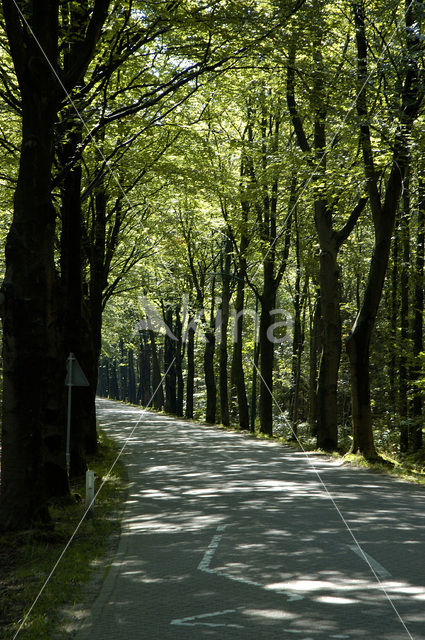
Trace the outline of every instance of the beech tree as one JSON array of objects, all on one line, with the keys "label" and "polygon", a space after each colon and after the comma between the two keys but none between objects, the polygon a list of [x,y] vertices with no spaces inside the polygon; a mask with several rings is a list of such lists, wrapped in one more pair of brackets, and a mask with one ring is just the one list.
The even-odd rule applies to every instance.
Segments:
[{"label": "beech tree", "polygon": [[350,364],[352,385],[353,439],[352,450],[371,458],[377,457],[373,436],[370,397],[369,356],[370,342],[382,293],[388,263],[395,218],[409,161],[409,152],[411,129],[422,105],[424,90],[420,80],[420,71],[422,48],[420,3],[407,3],[405,10],[406,42],[406,58],[400,90],[397,123],[393,141],[393,157],[383,193],[379,190],[379,175],[376,169],[370,127],[370,118],[367,98],[368,58],[368,43],[365,24],[365,8],[362,2],[353,2],[352,7],[356,31],[358,92],[357,107],[360,140],[362,147],[366,180],[373,220],[375,239],[373,255],[370,264],[368,279],[361,306],[354,325],[346,343]]},{"label": "beech tree", "polygon": [[20,105],[22,116],[22,135],[18,181],[15,192],[13,221],[8,235],[6,247],[6,272],[2,287],[3,355],[4,362],[1,509],[2,523],[9,528],[22,527],[35,519],[48,520],[43,452],[43,439],[50,420],[50,408],[44,400],[57,363],[55,349],[55,332],[57,328],[57,310],[54,297],[55,285],[54,248],[56,216],[52,200],[51,183],[54,146],[54,126],[63,97],[63,85],[69,92],[80,81],[90,62],[109,9],[109,0],[96,0],[91,12],[86,2],[82,30],[72,44],[73,64],[66,74],[62,71],[59,48],[60,43],[59,4],[56,0],[41,3],[37,0],[23,3],[6,0],[1,4],[20,93]]}]

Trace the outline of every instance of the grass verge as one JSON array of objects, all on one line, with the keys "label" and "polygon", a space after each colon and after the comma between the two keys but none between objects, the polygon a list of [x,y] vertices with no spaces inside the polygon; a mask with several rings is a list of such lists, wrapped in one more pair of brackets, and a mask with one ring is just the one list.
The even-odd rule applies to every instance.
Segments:
[{"label": "grass verge", "polygon": [[[90,577],[93,565],[111,551],[111,540],[118,537],[120,526],[120,507],[126,484],[126,474],[124,465],[119,459],[110,476],[103,486],[96,500],[93,518],[84,520],[48,583],[17,636],[18,640],[46,640],[60,637],[62,607],[71,606],[83,599],[83,589]],[[85,511],[84,500],[69,504],[54,502],[51,507],[51,513],[55,526],[53,532],[33,530],[0,536],[0,638],[13,640],[24,618],[43,586],[59,557],[73,534]],[[95,473],[95,492],[99,488],[116,458],[117,450],[115,443],[101,431],[99,435],[100,442],[98,454],[88,460],[88,465]],[[72,484],[72,493],[85,497],[85,478]]]}]

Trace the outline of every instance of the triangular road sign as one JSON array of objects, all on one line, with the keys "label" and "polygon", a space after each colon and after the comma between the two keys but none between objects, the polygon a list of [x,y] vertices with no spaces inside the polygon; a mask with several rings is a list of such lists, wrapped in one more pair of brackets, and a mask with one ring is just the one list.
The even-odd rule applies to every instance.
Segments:
[{"label": "triangular road sign", "polygon": [[65,386],[76,386],[85,387],[90,386],[88,381],[77,360],[72,352],[67,359],[67,374],[65,382]]}]

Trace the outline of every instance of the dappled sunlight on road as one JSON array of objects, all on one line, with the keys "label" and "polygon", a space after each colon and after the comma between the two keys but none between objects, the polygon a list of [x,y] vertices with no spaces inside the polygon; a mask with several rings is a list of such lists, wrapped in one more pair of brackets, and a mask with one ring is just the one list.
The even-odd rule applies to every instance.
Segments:
[{"label": "dappled sunlight on road", "polygon": [[[123,454],[130,478],[121,542],[97,621],[89,615],[84,627],[91,640],[121,637],[126,638],[194,640],[209,638],[218,640],[283,639],[295,637],[304,640],[346,639],[359,640],[401,640],[409,637],[387,596],[408,625],[415,640],[425,640],[425,581],[424,577],[425,497],[423,489],[337,463],[327,458],[314,457],[312,467],[305,455],[271,441],[259,440],[212,427],[193,424],[101,400],[99,414],[102,423],[121,445],[131,436]],[[354,540],[320,482],[317,471],[366,555],[362,556]],[[119,636],[106,635],[112,626],[119,627]],[[144,631],[134,633],[134,618]]]}]

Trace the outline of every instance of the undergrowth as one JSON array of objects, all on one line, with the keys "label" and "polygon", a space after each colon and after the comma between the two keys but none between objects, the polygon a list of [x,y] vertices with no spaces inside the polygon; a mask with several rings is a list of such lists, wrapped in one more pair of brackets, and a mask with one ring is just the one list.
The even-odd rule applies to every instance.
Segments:
[{"label": "undergrowth", "polygon": [[[92,565],[107,553],[112,535],[119,532],[119,517],[122,494],[125,488],[125,469],[119,460],[97,497],[92,518],[82,520],[85,510],[84,500],[77,496],[85,496],[85,477],[73,483],[71,489],[78,499],[70,503],[53,502],[50,509],[55,528],[51,531],[32,530],[0,536],[0,560],[1,564],[0,593],[0,639],[38,640],[51,638],[59,630],[61,619],[61,607],[78,602],[82,595],[84,585],[89,579]],[[117,450],[113,441],[100,431],[100,441],[98,453],[88,460],[88,465],[95,473],[95,492],[97,491],[116,458]],[[71,538],[73,538],[52,575],[55,565]]]}]

